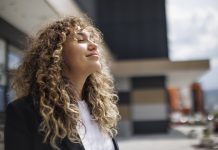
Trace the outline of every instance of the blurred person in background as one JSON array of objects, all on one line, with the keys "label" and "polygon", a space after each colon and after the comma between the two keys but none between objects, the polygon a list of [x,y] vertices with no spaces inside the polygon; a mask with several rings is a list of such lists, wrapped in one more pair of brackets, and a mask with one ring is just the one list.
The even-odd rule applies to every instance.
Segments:
[{"label": "blurred person in background", "polygon": [[51,150],[55,149],[68,150],[118,150],[117,142],[114,138],[117,133],[116,127],[120,116],[116,104],[118,99],[114,88],[113,79],[106,62],[103,51],[99,46],[102,41],[102,36],[99,30],[95,28],[89,19],[73,17],[67,17],[55,21],[43,28],[32,39],[21,64],[14,73],[12,87],[16,92],[18,98],[7,106],[6,113],[5,136],[5,150]]}]

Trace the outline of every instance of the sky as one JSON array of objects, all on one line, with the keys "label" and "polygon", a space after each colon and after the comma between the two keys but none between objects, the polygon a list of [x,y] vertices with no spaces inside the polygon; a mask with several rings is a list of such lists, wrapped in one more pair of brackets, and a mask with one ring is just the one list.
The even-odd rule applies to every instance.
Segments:
[{"label": "sky", "polygon": [[203,77],[198,80],[202,85],[203,89],[206,90],[218,89],[218,0],[166,0],[167,16],[167,23],[168,37],[169,45],[170,59],[174,61],[185,60],[196,60],[209,59],[211,67],[209,72],[206,73]]}]

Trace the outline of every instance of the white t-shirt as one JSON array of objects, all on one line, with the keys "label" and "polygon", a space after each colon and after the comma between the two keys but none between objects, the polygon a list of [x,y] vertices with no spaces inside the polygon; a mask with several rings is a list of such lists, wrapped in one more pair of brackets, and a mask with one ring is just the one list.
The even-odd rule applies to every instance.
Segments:
[{"label": "white t-shirt", "polygon": [[86,129],[85,129],[83,125],[79,124],[77,126],[77,130],[81,139],[82,142],[85,149],[86,150],[115,150],[114,145],[110,136],[101,132],[96,122],[96,121],[93,120],[90,114],[90,112],[86,103],[83,99],[83,101],[79,100],[78,103],[78,105],[80,113],[80,118],[84,125],[85,125]]}]

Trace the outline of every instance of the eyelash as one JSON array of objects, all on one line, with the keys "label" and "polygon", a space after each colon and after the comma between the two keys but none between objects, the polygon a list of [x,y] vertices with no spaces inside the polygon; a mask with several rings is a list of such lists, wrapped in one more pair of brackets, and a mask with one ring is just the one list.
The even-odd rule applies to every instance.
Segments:
[{"label": "eyelash", "polygon": [[[77,39],[78,44],[79,43],[82,42],[86,42],[88,40],[84,39]],[[96,41],[94,39],[92,42],[96,43]]]},{"label": "eyelash", "polygon": [[77,39],[78,42],[84,42],[86,40],[82,39]]}]

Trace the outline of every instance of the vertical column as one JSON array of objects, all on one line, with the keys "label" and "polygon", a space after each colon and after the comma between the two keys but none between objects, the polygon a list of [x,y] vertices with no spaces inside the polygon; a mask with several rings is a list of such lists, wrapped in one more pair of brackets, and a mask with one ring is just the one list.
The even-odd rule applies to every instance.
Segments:
[{"label": "vertical column", "polygon": [[4,124],[5,116],[4,114],[6,102],[6,82],[7,84],[6,79],[7,79],[6,74],[6,63],[7,59],[6,58],[6,42],[2,39],[0,39],[0,143],[3,143],[4,139]]},{"label": "vertical column", "polygon": [[3,112],[4,110],[5,104],[6,92],[5,94],[6,80],[6,42],[4,40],[0,39],[0,112]]},{"label": "vertical column", "polygon": [[130,106],[130,79],[128,78],[116,78],[116,83],[118,91],[119,100],[118,102],[118,106],[121,117],[122,117],[120,122],[118,124],[118,129],[119,131],[118,136],[121,137],[128,137],[132,135],[131,117]]},{"label": "vertical column", "polygon": [[156,133],[160,133],[167,132],[167,131],[169,124],[169,110],[167,98],[167,92],[165,88],[165,77],[163,76],[160,76],[156,77],[136,77],[132,78],[132,86],[133,90],[131,92],[131,99],[132,104],[131,108],[132,112],[133,128],[133,133],[136,134]]}]

